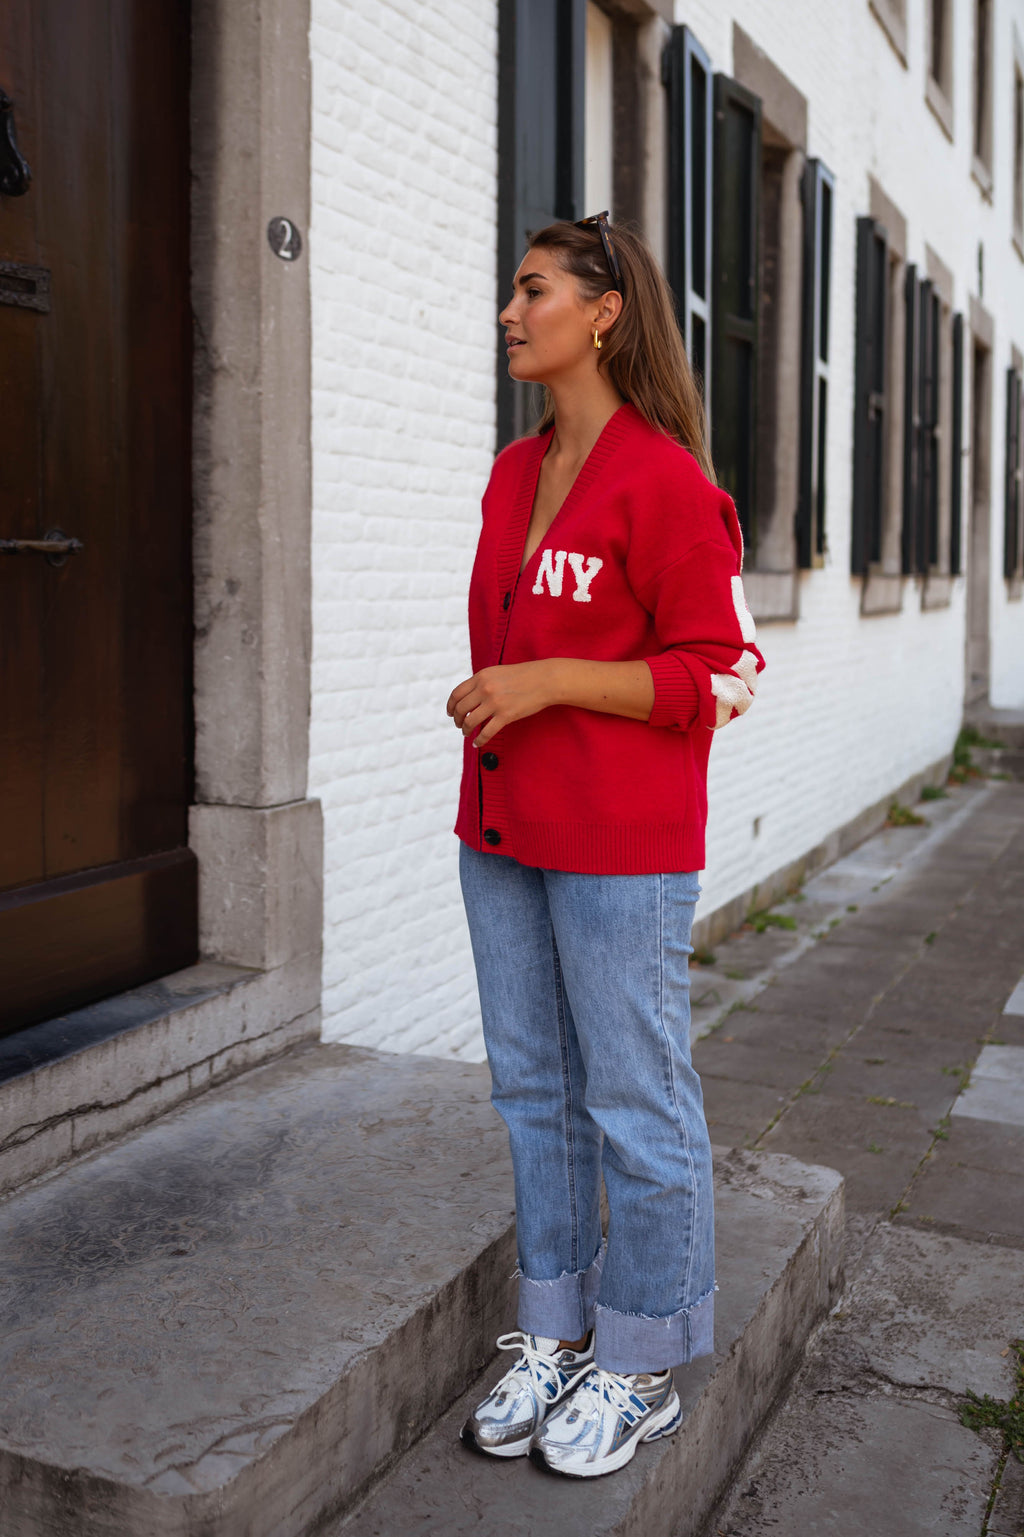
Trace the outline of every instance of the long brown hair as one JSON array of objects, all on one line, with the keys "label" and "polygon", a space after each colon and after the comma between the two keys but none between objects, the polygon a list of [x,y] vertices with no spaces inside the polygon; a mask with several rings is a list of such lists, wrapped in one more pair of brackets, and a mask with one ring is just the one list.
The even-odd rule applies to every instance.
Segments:
[{"label": "long brown hair", "polygon": [[[634,226],[616,225],[610,231],[622,273],[623,306],[619,317],[603,338],[599,364],[617,390],[651,425],[677,440],[693,454],[705,474],[714,484],[716,479],[707,443],[703,403],[680,336],[671,292],[648,246]],[[614,286],[597,229],[560,221],[530,235],[530,247],[553,250],[562,268],[576,279],[583,300],[595,300]],[[554,423],[554,404],[546,389],[544,407],[536,430],[543,433]]]}]

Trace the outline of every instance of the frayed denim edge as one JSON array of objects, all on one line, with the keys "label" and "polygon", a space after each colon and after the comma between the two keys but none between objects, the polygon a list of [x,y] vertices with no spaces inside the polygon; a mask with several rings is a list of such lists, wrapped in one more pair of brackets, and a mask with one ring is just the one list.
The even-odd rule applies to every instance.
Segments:
[{"label": "frayed denim edge", "polygon": [[519,1280],[518,1327],[525,1332],[559,1338],[576,1338],[593,1328],[596,1302],[607,1245],[603,1239],[595,1258],[586,1270],[577,1272],[566,1271],[552,1279],[536,1279],[526,1276],[518,1260],[512,1275]]},{"label": "frayed denim edge", "polygon": [[686,1364],[713,1351],[714,1296],[717,1284],[688,1306],[669,1316],[656,1316],[618,1311],[601,1304],[596,1305],[596,1346],[595,1365],[615,1373],[659,1371],[667,1367]]}]

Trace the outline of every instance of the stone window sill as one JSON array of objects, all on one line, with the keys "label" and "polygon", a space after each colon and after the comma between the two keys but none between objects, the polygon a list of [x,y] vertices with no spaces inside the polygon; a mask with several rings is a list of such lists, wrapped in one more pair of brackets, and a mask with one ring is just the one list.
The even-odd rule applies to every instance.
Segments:
[{"label": "stone window sill", "polygon": [[905,17],[901,12],[894,0],[869,0],[870,9],[882,28],[904,67],[907,68],[907,33]]},{"label": "stone window sill", "polygon": [[923,585],[921,605],[923,611],[932,610],[948,607],[951,602],[954,583],[954,579],[950,574],[929,573]]},{"label": "stone window sill", "polygon": [[777,572],[771,571],[745,570],[743,576],[744,591],[750,611],[757,623],[795,621],[799,618],[798,579],[795,569]]},{"label": "stone window sill", "polygon": [[992,202],[993,198],[993,178],[991,170],[978,155],[972,155],[971,173],[973,178],[979,187],[983,196],[987,201]]},{"label": "stone window sill", "polygon": [[860,612],[862,617],[897,614],[902,610],[902,597],[903,577],[898,573],[886,572],[876,567],[872,567],[863,581]]},{"label": "stone window sill", "polygon": [[952,103],[939,81],[929,75],[926,84],[926,101],[946,136],[952,142],[953,140],[953,112]]}]

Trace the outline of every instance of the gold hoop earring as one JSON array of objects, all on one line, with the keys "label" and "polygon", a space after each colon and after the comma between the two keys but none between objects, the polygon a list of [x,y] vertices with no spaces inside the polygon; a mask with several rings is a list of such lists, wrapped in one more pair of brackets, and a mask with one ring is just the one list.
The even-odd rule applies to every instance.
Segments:
[{"label": "gold hoop earring", "polygon": [[595,349],[600,350],[602,345],[602,342],[600,337],[598,328],[595,326],[593,334],[593,345]]}]

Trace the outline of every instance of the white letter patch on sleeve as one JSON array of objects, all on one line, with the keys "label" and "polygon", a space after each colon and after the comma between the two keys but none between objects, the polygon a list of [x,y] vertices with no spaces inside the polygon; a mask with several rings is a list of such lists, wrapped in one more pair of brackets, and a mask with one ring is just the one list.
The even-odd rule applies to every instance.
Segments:
[{"label": "white letter patch on sleeve", "polygon": [[711,676],[711,690],[716,699],[716,714],[715,729],[722,728],[732,717],[733,713],[742,714],[751,706],[757,685],[757,660],[753,653],[744,650],[730,672]]},{"label": "white letter patch on sleeve", "polygon": [[740,627],[742,640],[746,643],[754,641],[756,637],[756,628],[754,620],[747,605],[741,577],[737,575],[732,577],[731,582],[732,596],[735,610]]}]

